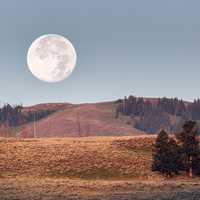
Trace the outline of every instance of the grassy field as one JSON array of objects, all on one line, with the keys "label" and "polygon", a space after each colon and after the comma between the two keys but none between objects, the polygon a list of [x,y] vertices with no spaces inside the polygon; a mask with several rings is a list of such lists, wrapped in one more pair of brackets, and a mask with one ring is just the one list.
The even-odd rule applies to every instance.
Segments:
[{"label": "grassy field", "polygon": [[171,179],[166,179],[158,174],[151,171],[152,153],[152,145],[155,140],[155,136],[131,136],[127,137],[97,137],[50,139],[18,139],[12,138],[8,139],[0,138],[0,199],[63,199],[128,199],[181,199],[200,199],[200,178],[187,179],[183,176],[175,177]]}]

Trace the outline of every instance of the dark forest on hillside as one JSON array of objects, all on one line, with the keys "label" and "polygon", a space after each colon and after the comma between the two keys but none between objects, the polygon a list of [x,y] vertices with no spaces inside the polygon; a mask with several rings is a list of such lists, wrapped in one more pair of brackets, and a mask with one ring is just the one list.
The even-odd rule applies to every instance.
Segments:
[{"label": "dark forest on hillside", "polygon": [[23,124],[39,120],[55,112],[57,110],[40,110],[34,111],[22,112],[23,106],[19,105],[11,106],[10,104],[6,104],[1,108],[0,109],[0,125],[5,125],[8,127],[16,127]]},{"label": "dark forest on hillside", "polygon": [[159,131],[159,130],[163,128],[170,132],[179,132],[183,124],[187,120],[194,120],[198,122],[200,119],[200,99],[195,100],[191,103],[185,102],[176,98],[159,98],[153,101],[150,99],[146,99],[142,97],[129,96],[128,98],[120,99],[116,101],[117,105],[116,112],[116,118],[120,117],[120,115],[129,116],[131,120],[132,126],[136,128],[144,131],[150,133],[155,133]]}]

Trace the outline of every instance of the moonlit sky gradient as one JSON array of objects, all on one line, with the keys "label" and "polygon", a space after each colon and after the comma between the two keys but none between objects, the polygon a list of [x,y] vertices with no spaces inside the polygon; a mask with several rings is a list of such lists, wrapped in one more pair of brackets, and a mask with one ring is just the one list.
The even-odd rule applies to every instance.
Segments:
[{"label": "moonlit sky gradient", "polygon": [[[200,96],[200,11],[200,0],[106,0],[61,0],[57,1],[43,0],[2,0],[0,8],[0,91],[0,103],[7,102],[13,104],[21,102],[26,105],[47,102],[70,102],[74,103],[85,102],[95,102],[116,99],[131,94],[139,96],[155,97],[162,96],[183,98],[187,100],[191,100]],[[70,39],[77,52],[77,64],[75,70],[68,79],[60,83],[51,84],[40,81],[34,77],[28,69],[26,61],[27,50],[34,39],[42,35],[50,33],[60,34]]]}]

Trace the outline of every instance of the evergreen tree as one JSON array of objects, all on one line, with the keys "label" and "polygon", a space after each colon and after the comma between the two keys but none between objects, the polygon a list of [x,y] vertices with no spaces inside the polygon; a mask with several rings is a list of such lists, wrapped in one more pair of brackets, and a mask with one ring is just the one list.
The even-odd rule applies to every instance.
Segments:
[{"label": "evergreen tree", "polygon": [[186,121],[184,125],[183,126],[183,130],[177,136],[177,138],[179,142],[181,150],[182,161],[183,169],[188,173],[189,177],[192,177],[194,173],[197,174],[199,174],[200,170],[200,151],[199,142],[197,136],[198,136],[197,125],[195,121]]},{"label": "evergreen tree", "polygon": [[178,174],[180,164],[179,155],[179,150],[178,146],[173,138],[169,138],[168,133],[163,130],[161,130],[157,137],[154,147],[153,155],[153,159],[152,170],[154,171],[158,171],[168,176],[172,176],[174,174]]},{"label": "evergreen tree", "polygon": [[180,170],[184,169],[182,167],[181,153],[180,148],[177,143],[175,139],[171,138],[170,137],[168,144],[168,150],[169,162],[170,160],[169,165],[170,171],[176,174],[178,174]]}]

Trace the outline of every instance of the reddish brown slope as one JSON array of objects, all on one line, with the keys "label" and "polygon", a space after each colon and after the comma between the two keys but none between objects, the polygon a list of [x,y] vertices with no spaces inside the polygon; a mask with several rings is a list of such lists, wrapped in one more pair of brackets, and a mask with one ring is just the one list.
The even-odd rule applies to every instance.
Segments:
[{"label": "reddish brown slope", "polygon": [[35,105],[31,106],[28,106],[23,108],[23,112],[33,111],[44,110],[61,110],[65,109],[69,106],[73,104],[67,103],[42,103],[40,104]]},{"label": "reddish brown slope", "polygon": [[[134,135],[143,134],[143,132],[133,128],[131,125],[128,125],[126,120],[119,119],[115,119],[115,114],[114,110],[116,105],[112,102],[105,102],[107,103],[88,104],[84,104],[76,105],[68,104],[63,111],[59,111],[35,123],[36,129],[36,133],[37,137],[63,137],[70,136],[74,137],[81,136],[87,136],[110,135]],[[34,124],[30,123],[25,125],[21,128],[20,135],[27,136],[33,136],[33,130]],[[80,126],[80,132],[79,129],[79,124]]]}]

